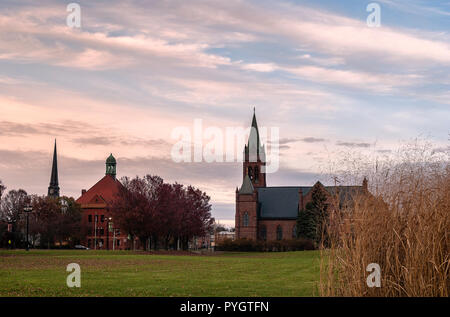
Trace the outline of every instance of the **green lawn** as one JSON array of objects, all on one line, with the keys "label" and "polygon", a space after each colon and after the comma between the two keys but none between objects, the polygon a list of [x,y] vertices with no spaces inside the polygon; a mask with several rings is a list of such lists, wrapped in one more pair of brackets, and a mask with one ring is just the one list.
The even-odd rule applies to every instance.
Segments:
[{"label": "green lawn", "polygon": [[[306,251],[278,253],[227,253],[215,255],[170,255],[135,253],[127,251],[37,250],[26,252],[22,250],[7,251],[0,249],[0,296],[318,296],[317,285],[319,277],[319,251]],[[67,288],[66,281],[68,274],[65,267],[70,263],[78,263],[81,268],[81,288]]]}]

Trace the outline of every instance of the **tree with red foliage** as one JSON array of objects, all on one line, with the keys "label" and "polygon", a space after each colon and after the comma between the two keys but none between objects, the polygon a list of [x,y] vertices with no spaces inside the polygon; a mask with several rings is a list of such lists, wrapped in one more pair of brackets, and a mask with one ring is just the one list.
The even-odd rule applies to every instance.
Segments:
[{"label": "tree with red foliage", "polygon": [[157,232],[158,226],[155,225],[156,216],[154,207],[159,195],[159,187],[163,185],[163,181],[160,177],[147,175],[143,178],[138,177],[131,179],[124,177],[121,180],[123,187],[121,187],[118,194],[111,205],[110,210],[114,220],[115,225],[119,227],[129,235],[133,242],[137,236],[144,243]]},{"label": "tree with red foliage", "polygon": [[146,250],[148,243],[155,248],[162,244],[165,248],[169,248],[171,242],[175,245],[179,240],[186,250],[188,241],[195,236],[200,236],[211,230],[214,220],[211,216],[211,206],[209,202],[210,198],[203,192],[191,186],[186,188],[180,184],[172,184],[164,183],[161,177],[147,175],[143,178],[137,177],[131,180],[126,177],[122,179],[123,186],[110,208],[115,222],[119,227],[130,235],[134,242],[134,237],[138,237]]}]

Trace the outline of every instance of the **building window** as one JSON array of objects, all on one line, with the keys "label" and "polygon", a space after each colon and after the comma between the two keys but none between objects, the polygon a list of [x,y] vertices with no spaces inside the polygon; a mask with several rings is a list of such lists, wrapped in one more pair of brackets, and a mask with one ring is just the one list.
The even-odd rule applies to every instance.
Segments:
[{"label": "building window", "polygon": [[255,177],[254,175],[255,181],[256,182],[258,182],[258,178],[259,174],[258,167],[255,167],[254,169],[254,173]]},{"label": "building window", "polygon": [[101,215],[101,222],[103,223],[105,219],[105,216],[103,215]]},{"label": "building window", "polygon": [[249,225],[249,216],[247,212],[244,213],[243,221],[243,225],[244,227],[248,227]]},{"label": "building window", "polygon": [[266,241],[267,237],[267,232],[266,227],[264,224],[262,227],[261,225],[260,234],[260,238],[265,241]]},{"label": "building window", "polygon": [[297,238],[297,225],[294,225],[293,227],[292,234],[292,238],[295,238],[293,239]]},{"label": "building window", "polygon": [[104,228],[100,228],[100,236],[103,236],[104,234]]},{"label": "building window", "polygon": [[120,240],[117,240],[117,241],[116,245],[119,246],[120,246]]},{"label": "building window", "polygon": [[88,243],[87,247],[90,248],[91,246],[91,239],[88,239],[87,243],[88,241]]},{"label": "building window", "polygon": [[92,221],[92,215],[88,215],[88,222],[91,223]]},{"label": "building window", "polygon": [[282,240],[283,238],[283,234],[282,229],[280,225],[279,226],[278,224],[276,233],[277,235],[277,240]]}]

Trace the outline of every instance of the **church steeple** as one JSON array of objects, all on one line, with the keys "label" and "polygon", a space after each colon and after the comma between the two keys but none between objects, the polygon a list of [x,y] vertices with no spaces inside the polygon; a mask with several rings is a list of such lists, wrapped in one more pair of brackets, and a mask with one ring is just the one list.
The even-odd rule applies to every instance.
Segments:
[{"label": "church steeple", "polygon": [[107,158],[106,163],[106,175],[109,175],[114,178],[116,177],[116,161],[114,157],[111,152],[109,157]]},{"label": "church steeple", "polygon": [[243,177],[249,177],[254,187],[266,187],[266,176],[263,170],[266,163],[265,152],[265,148],[261,144],[256,116],[254,107],[254,111],[252,119],[251,128],[247,145],[245,145],[244,150]]},{"label": "church steeple", "polygon": [[52,170],[51,175],[50,184],[48,188],[48,196],[55,197],[59,197],[60,193],[58,178],[57,157],[57,153],[56,140],[55,138],[54,149],[53,157]]}]

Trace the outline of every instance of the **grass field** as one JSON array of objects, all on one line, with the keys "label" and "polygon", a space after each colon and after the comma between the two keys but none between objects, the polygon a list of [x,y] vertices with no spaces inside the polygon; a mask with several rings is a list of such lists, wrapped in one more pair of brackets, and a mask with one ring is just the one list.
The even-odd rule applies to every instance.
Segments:
[{"label": "grass field", "polygon": [[[6,251],[0,249],[0,296],[270,296],[318,296],[317,283],[319,279],[319,253],[315,251],[308,251],[276,253],[227,253],[215,255],[197,255],[147,254],[140,252],[118,251],[48,250],[33,250],[28,252],[21,250]],[[78,263],[81,268],[81,288],[68,288],[66,284],[67,273],[66,266],[70,263]]]}]

